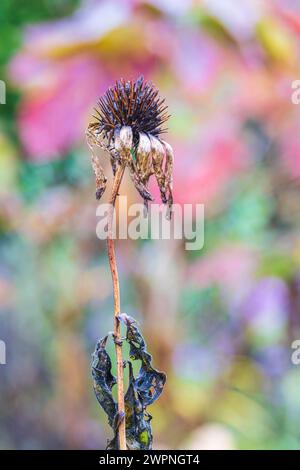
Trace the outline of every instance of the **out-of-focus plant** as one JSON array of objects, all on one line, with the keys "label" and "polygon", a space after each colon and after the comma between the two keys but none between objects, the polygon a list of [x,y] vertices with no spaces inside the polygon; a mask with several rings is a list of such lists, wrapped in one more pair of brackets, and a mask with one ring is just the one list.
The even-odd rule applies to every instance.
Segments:
[{"label": "out-of-focus plant", "polygon": [[[96,199],[100,199],[106,187],[106,179],[94,146],[98,146],[109,153],[113,176],[113,182],[107,224],[107,249],[113,284],[114,300],[114,331],[112,335],[115,342],[117,366],[117,381],[111,372],[111,361],[106,349],[107,336],[100,340],[97,344],[93,359],[92,369],[95,393],[99,402],[108,416],[109,423],[115,432],[114,438],[107,446],[112,449],[150,449],[152,445],[151,416],[146,412],[146,407],[154,402],[161,394],[166,378],[165,374],[154,369],[151,364],[152,358],[147,351],[145,342],[133,318],[121,313],[120,302],[120,291],[113,236],[113,222],[115,205],[124,172],[127,167],[136,188],[144,200],[145,206],[153,199],[147,187],[151,176],[155,175],[163,203],[168,204],[168,213],[170,217],[172,205],[172,184],[173,152],[171,146],[159,137],[164,131],[163,124],[169,117],[166,112],[167,108],[164,104],[164,100],[159,98],[158,91],[151,83],[145,82],[142,76],[135,81],[117,81],[98,102],[96,121],[89,124],[87,131],[87,141],[92,153],[92,164],[96,180]],[[141,361],[141,367],[135,379],[130,360],[123,362],[120,321],[124,321],[127,328],[126,340],[130,346],[130,359]],[[124,398],[124,364],[129,366],[129,386]],[[112,387],[117,383],[117,404],[112,397]]]}]

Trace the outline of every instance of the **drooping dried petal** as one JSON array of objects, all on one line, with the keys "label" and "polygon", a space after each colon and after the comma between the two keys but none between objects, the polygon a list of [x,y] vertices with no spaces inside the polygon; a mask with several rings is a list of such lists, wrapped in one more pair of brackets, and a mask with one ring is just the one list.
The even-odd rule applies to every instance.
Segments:
[{"label": "drooping dried petal", "polygon": [[115,149],[119,152],[126,151],[130,151],[132,147],[133,143],[133,136],[131,127],[127,126],[122,126],[120,130],[116,128],[115,135]]},{"label": "drooping dried petal", "polygon": [[147,183],[150,177],[153,173],[151,153],[151,143],[149,137],[145,133],[141,132],[139,136],[139,143],[137,148],[136,155],[137,165],[140,177],[143,183]]},{"label": "drooping dried petal", "polygon": [[164,171],[165,174],[166,186],[169,186],[169,190],[172,191],[173,187],[173,173],[174,157],[174,153],[172,148],[170,144],[165,141],[161,141],[164,147],[165,147],[166,159]]},{"label": "drooping dried petal", "polygon": [[151,147],[151,154],[154,173],[160,190],[161,198],[163,203],[167,202],[165,182],[165,177],[163,167],[163,163],[165,156],[165,149],[161,142],[156,138],[150,135]]}]

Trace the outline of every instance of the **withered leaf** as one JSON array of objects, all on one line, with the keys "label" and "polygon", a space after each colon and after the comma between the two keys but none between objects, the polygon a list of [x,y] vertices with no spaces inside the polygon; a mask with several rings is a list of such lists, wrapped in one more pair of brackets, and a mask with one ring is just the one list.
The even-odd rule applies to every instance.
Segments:
[{"label": "withered leaf", "polygon": [[113,426],[114,421],[117,411],[117,405],[114,400],[112,394],[112,387],[116,384],[116,380],[111,371],[112,364],[109,356],[105,348],[106,346],[108,336],[106,336],[98,341],[97,345],[92,357],[92,370],[94,390],[97,399],[107,415],[109,424]]},{"label": "withered leaf", "polygon": [[151,404],[158,399],[163,390],[166,379],[166,375],[162,372],[160,372],[153,368],[151,364],[152,360],[152,356],[147,352],[145,341],[138,328],[136,323],[130,323],[127,327],[127,332],[126,339],[130,346],[130,357],[135,360],[141,360],[142,364],[136,380],[136,384],[137,390],[145,407]]},{"label": "withered leaf", "polygon": [[125,396],[126,424],[126,435],[128,447],[132,450],[142,450],[151,449],[153,440],[150,422],[145,413],[145,407],[138,392],[136,381],[134,376],[131,361],[128,362],[129,368],[129,386]]},{"label": "withered leaf", "polygon": [[[129,368],[129,385],[125,397],[126,440],[128,448],[134,450],[147,450],[152,448],[151,415],[146,410],[147,406],[153,403],[161,395],[166,379],[166,375],[153,368],[152,363],[152,356],[148,353],[145,341],[137,326],[136,320],[122,313],[119,318],[127,327],[126,340],[130,346],[130,358],[133,360],[141,360],[141,366],[137,376],[135,379],[131,361],[127,361]],[[108,449],[118,449],[118,428],[123,416],[119,416],[117,406],[112,396],[112,388],[116,381],[115,377],[111,373],[111,361],[105,348],[107,340],[107,336],[98,342],[93,356],[92,371],[94,379],[94,388],[97,399],[107,415],[109,423],[114,431],[114,437],[108,444]]]}]

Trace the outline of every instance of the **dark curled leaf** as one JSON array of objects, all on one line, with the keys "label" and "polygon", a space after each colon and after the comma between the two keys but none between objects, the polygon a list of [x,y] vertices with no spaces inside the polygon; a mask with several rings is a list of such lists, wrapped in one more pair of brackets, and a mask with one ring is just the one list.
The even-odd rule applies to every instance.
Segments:
[{"label": "dark curled leaf", "polygon": [[108,421],[111,426],[113,426],[114,421],[117,411],[117,405],[114,400],[112,394],[112,387],[116,384],[116,380],[111,371],[111,360],[106,350],[107,336],[98,341],[95,351],[92,357],[92,370],[94,390],[98,401],[104,410],[108,417]]},{"label": "dark curled leaf", "polygon": [[152,359],[151,355],[147,352],[146,348],[146,344],[144,339],[139,330],[136,323],[132,322],[126,324],[127,328],[127,332],[126,339],[130,346],[130,357],[135,360],[140,360],[143,362],[150,364]]},{"label": "dark curled leaf", "polygon": [[130,358],[137,360],[141,360],[142,364],[136,380],[136,386],[139,394],[142,400],[143,406],[148,406],[158,399],[163,390],[166,379],[166,375],[165,374],[154,369],[151,364],[152,356],[146,351],[146,343],[137,326],[136,323],[131,322],[127,327],[127,334],[126,338],[130,346]]},{"label": "dark curled leaf", "polygon": [[[129,367],[129,385],[125,397],[126,440],[128,448],[134,450],[146,450],[152,448],[151,416],[146,412],[146,407],[154,402],[161,395],[166,379],[165,374],[154,369],[152,365],[152,356],[147,351],[145,341],[138,328],[135,320],[122,312],[118,318],[127,326],[126,340],[130,346],[130,356],[132,360],[141,360],[141,366],[138,374],[136,378],[134,377],[132,365],[131,361],[126,361]],[[106,350],[107,336],[97,343],[96,349],[93,355],[92,370],[94,381],[94,388],[97,399],[107,415],[109,423],[114,431],[114,438],[108,443],[107,450],[118,449],[118,429],[121,421],[125,418],[118,413],[117,405],[112,396],[112,388],[116,383],[116,379],[111,373],[111,360]]]},{"label": "dark curled leaf", "polygon": [[161,394],[163,390],[164,385],[166,381],[166,375],[163,373],[156,370],[150,366],[143,364],[136,379],[136,386],[141,399],[144,406],[148,406],[158,399]]},{"label": "dark curled leaf", "polygon": [[137,322],[126,322],[127,328],[127,332],[126,339],[130,345],[130,357],[135,360],[141,360],[142,364],[136,380],[136,388],[142,400],[142,403],[145,407],[153,403],[161,395],[166,379],[166,375],[163,373],[158,371],[152,367],[152,356],[147,352],[145,340],[141,334],[136,323]]},{"label": "dark curled leaf", "polygon": [[118,433],[119,427],[122,421],[124,420],[125,414],[118,411],[117,412],[112,423],[112,427],[114,431],[114,436],[112,440],[108,441],[106,450],[117,450],[119,449],[118,442]]},{"label": "dark curled leaf", "polygon": [[132,368],[132,364],[128,361],[129,369],[129,386],[125,396],[126,426],[126,435],[128,447],[133,450],[144,450],[151,449],[153,440],[149,416],[145,412],[145,408],[139,394],[135,378],[134,377]]}]

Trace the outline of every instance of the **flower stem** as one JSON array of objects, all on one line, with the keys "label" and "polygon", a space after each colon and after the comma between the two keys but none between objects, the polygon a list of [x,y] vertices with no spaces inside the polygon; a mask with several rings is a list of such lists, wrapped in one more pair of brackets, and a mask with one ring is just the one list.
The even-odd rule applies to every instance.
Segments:
[{"label": "flower stem", "polygon": [[119,446],[119,450],[126,450],[126,430],[125,415],[124,392],[124,377],[123,368],[122,347],[120,329],[120,323],[118,316],[120,313],[120,289],[114,244],[113,233],[113,225],[115,204],[121,182],[124,174],[125,166],[120,166],[115,173],[111,195],[109,202],[108,224],[107,243],[107,248],[113,286],[114,306],[114,335],[117,366],[117,389],[118,411],[120,417],[124,417],[120,422],[118,430]]}]

